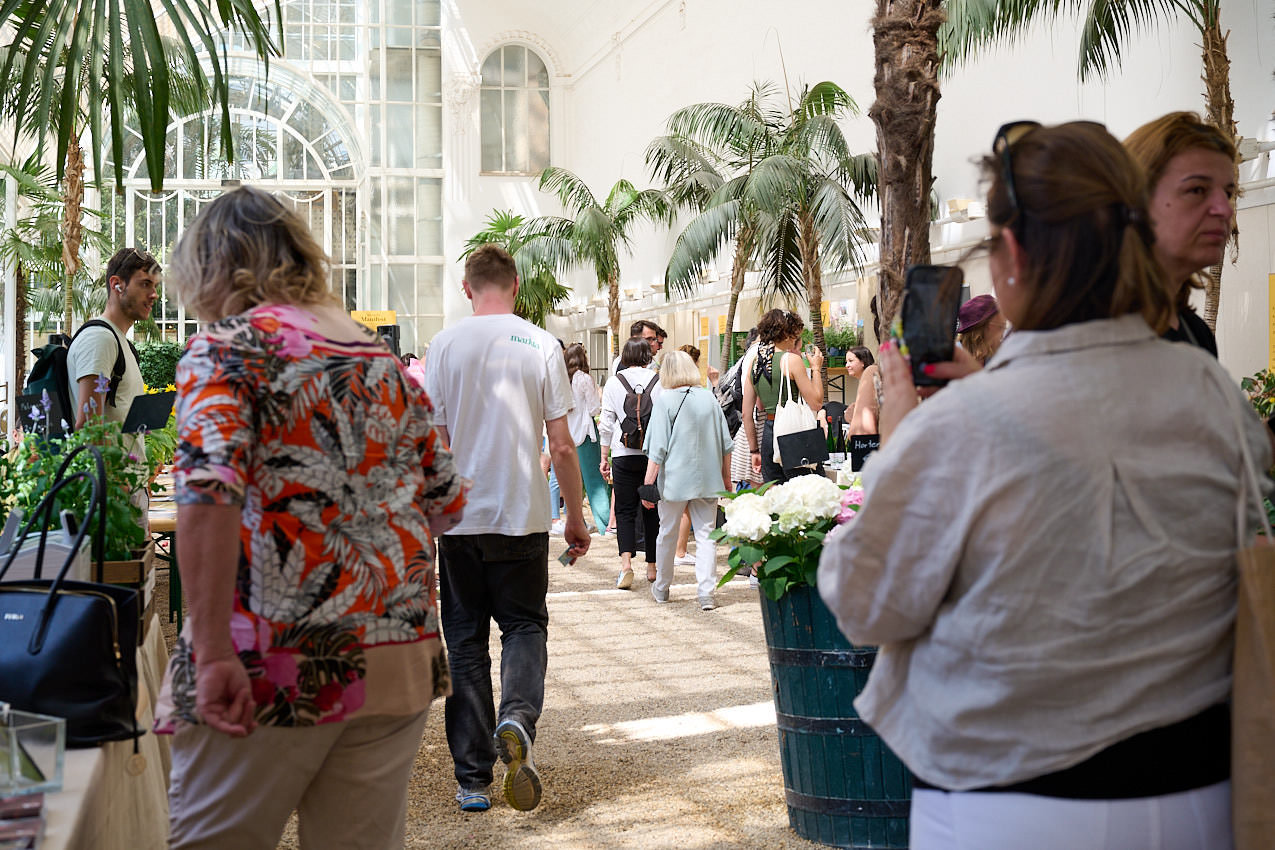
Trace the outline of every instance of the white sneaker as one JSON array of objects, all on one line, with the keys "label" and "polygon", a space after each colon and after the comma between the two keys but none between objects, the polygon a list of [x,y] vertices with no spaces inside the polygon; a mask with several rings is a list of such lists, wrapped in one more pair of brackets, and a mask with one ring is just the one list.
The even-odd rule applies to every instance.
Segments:
[{"label": "white sneaker", "polygon": [[689,554],[686,555],[675,557],[674,564],[679,565],[693,566],[697,563],[695,557]]},{"label": "white sneaker", "polygon": [[556,536],[563,536],[565,529],[565,520],[560,519],[556,520],[552,520],[549,531],[550,534]]},{"label": "white sneaker", "polygon": [[750,588],[755,589],[759,588],[759,581],[756,575],[749,575],[749,584]]}]

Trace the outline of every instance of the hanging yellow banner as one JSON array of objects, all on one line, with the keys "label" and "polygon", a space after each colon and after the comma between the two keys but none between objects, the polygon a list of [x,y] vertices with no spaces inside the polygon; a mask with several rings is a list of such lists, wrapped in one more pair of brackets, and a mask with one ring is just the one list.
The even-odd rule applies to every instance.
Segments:
[{"label": "hanging yellow banner", "polygon": [[727,332],[726,323],[726,317],[724,314],[718,316],[718,335],[724,334]]},{"label": "hanging yellow banner", "polygon": [[822,301],[820,309],[821,313],[821,322],[826,329],[830,324],[831,312],[830,303],[829,301]]},{"label": "hanging yellow banner", "polygon": [[707,337],[709,334],[710,324],[708,316],[701,316],[699,322],[699,337]]}]

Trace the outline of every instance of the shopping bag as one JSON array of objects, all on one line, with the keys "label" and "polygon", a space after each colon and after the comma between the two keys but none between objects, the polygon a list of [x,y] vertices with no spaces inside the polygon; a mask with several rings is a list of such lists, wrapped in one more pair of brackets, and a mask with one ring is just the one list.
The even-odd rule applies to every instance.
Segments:
[{"label": "shopping bag", "polygon": [[1237,612],[1232,713],[1232,811],[1236,850],[1266,850],[1275,838],[1275,747],[1275,545],[1260,539],[1259,544],[1238,552],[1239,578],[1239,599]]},{"label": "shopping bag", "polygon": [[[1232,817],[1235,850],[1269,850],[1275,837],[1275,708],[1275,543],[1262,499],[1262,491],[1243,430],[1237,403],[1232,411],[1236,417],[1243,465],[1241,493],[1237,510],[1239,544],[1237,552],[1238,592],[1233,670],[1231,761]],[[1247,515],[1256,516],[1262,533],[1252,545],[1247,545]]]},{"label": "shopping bag", "polygon": [[[773,461],[787,470],[805,466],[812,468],[829,457],[823,430],[819,427],[815,413],[800,396],[793,399],[787,365],[787,357],[781,352],[776,352],[780,354],[782,378],[780,392],[773,425]],[[789,445],[788,455],[781,450],[784,443]],[[787,399],[783,398],[787,389]],[[815,446],[816,441],[822,449]]]}]

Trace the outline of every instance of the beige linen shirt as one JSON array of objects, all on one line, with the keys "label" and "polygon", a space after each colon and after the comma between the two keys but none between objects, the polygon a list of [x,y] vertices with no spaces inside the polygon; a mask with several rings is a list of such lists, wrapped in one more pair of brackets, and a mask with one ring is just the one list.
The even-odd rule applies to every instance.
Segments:
[{"label": "beige linen shirt", "polygon": [[1228,698],[1236,589],[1234,559],[1241,461],[1236,410],[1244,411],[1242,429],[1261,470],[1272,462],[1266,432],[1229,376],[1203,350],[1158,340],[1139,316],[1010,335],[986,370],[948,387],[910,413],[865,468],[866,498],[858,517],[829,536],[820,565],[817,586],[843,631],[858,644],[882,644],[868,684],[854,706],[918,777],[956,791],[1017,782],[1072,766],[1132,734],[1182,720]]}]

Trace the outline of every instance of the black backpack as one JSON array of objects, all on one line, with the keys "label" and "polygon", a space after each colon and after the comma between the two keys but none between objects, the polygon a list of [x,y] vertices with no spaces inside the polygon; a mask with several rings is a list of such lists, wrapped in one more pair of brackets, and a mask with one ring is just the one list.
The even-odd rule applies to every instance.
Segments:
[{"label": "black backpack", "polygon": [[[68,430],[73,430],[76,417],[74,403],[78,397],[76,390],[72,387],[67,364],[68,348],[53,342],[32,351],[37,360],[28,377],[24,395],[41,397],[43,392],[47,391],[56,408],[60,406],[60,414],[51,415],[55,425],[58,416],[68,422]],[[89,327],[104,327],[111,331],[117,345],[117,355],[111,374],[106,400],[112,407],[116,406],[116,394],[126,368],[123,350],[119,343],[119,338],[110,324],[102,319],[92,319],[81,325],[72,340]],[[135,357],[141,362],[137,352],[130,340],[129,345]]]},{"label": "black backpack", "polygon": [[627,392],[623,408],[623,417],[620,422],[621,446],[632,449],[642,449],[645,434],[649,424],[652,408],[652,404],[649,393],[641,385],[636,389],[620,374],[615,375]]},{"label": "black backpack", "polygon": [[743,386],[742,366],[745,358],[741,357],[726,372],[720,379],[715,389],[715,393],[727,422],[730,435],[733,439],[741,426],[743,421],[742,410]]}]

